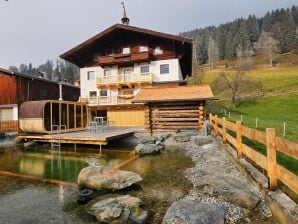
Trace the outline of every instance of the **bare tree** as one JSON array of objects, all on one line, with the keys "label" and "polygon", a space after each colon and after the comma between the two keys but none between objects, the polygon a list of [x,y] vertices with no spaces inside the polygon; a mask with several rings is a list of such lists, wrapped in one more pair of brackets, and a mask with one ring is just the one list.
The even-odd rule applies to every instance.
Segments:
[{"label": "bare tree", "polygon": [[261,92],[263,88],[261,81],[257,80],[255,80],[247,76],[245,72],[241,71],[236,71],[238,72],[230,73],[220,73],[215,79],[212,84],[213,89],[215,93],[221,93],[225,96],[231,99],[232,105],[235,109],[237,101],[241,99],[244,100],[252,97],[258,95],[258,92]]},{"label": "bare tree", "polygon": [[219,52],[217,44],[215,40],[210,36],[209,35],[208,46],[208,62],[211,66],[211,70],[215,69],[214,68],[214,62],[218,61],[219,59]]},{"label": "bare tree", "polygon": [[193,52],[193,61],[192,76],[189,81],[193,84],[202,84],[203,80],[205,76],[205,72],[204,67],[203,65],[200,65],[198,56],[197,51],[197,42],[195,39],[194,43]]},{"label": "bare tree", "polygon": [[269,66],[272,67],[273,65],[273,61],[275,60],[277,49],[277,42],[272,36],[269,32],[262,32],[262,33],[258,41],[258,42],[255,43],[255,50],[259,53],[263,54],[268,62],[269,62]]},{"label": "bare tree", "polygon": [[240,71],[247,71],[251,70],[253,65],[252,62],[251,58],[252,54],[252,51],[246,47],[239,45],[237,48],[236,52],[237,58],[237,69]]}]

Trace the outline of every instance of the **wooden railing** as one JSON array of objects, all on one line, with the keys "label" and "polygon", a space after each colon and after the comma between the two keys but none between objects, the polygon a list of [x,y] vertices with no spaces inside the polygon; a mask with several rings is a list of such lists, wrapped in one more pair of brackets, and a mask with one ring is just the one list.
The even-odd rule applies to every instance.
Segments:
[{"label": "wooden railing", "polygon": [[83,102],[88,104],[91,105],[116,105],[131,104],[131,99],[134,97],[129,95],[130,96],[103,96],[89,97],[85,97],[87,98],[80,97],[79,102]]},{"label": "wooden railing", "polygon": [[[260,167],[267,171],[267,174],[269,178],[269,188],[274,191],[277,187],[277,180],[281,181],[281,182],[289,187],[293,191],[297,194],[298,192],[298,179],[297,175],[280,165],[277,161],[277,151],[281,152],[284,154],[297,160],[298,158],[298,144],[290,141],[284,138],[276,136],[275,129],[273,128],[267,128],[265,132],[260,131],[253,129],[247,127],[242,125],[241,121],[237,121],[234,123],[227,121],[225,117],[219,119],[216,114],[214,117],[211,113],[209,116],[211,129],[212,127],[216,134],[221,136],[224,142],[228,142],[229,143],[236,148],[238,157],[242,157],[244,155],[254,162]],[[249,139],[260,143],[266,146],[267,156],[260,153],[247,145],[242,143],[242,137],[244,136]],[[236,133],[236,138],[229,134],[229,130]]]},{"label": "wooden railing", "polygon": [[0,132],[14,131],[18,131],[18,121],[10,120],[8,121],[0,121]]},{"label": "wooden railing", "polygon": [[97,79],[96,84],[99,86],[112,85],[123,84],[127,84],[146,83],[152,83],[153,79],[153,74],[151,73],[142,73],[137,74],[125,74],[106,76],[101,76],[97,77]]}]

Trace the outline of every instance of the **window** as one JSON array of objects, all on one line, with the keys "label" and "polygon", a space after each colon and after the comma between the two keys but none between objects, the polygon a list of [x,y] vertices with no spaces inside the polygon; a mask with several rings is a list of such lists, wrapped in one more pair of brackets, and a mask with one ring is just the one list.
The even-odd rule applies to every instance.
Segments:
[{"label": "window", "polygon": [[97,91],[89,91],[89,97],[96,97],[97,95]]},{"label": "window", "polygon": [[114,53],[114,49],[107,49],[106,52],[107,57],[108,56],[112,56]]},{"label": "window", "polygon": [[91,71],[87,72],[87,80],[95,80],[95,72],[94,71]]},{"label": "window", "polygon": [[149,66],[141,66],[140,68],[140,72],[141,74],[145,73],[149,73]]},{"label": "window", "polygon": [[158,46],[158,48],[157,46],[154,50],[154,54],[156,55],[163,54],[163,49],[162,48]]},{"label": "window", "polygon": [[122,49],[122,53],[125,54],[130,54],[130,47],[125,47]]},{"label": "window", "polygon": [[160,74],[169,74],[169,64],[163,64],[165,65],[160,65]]},{"label": "window", "polygon": [[100,96],[107,96],[108,95],[108,91],[106,90],[100,90]]},{"label": "window", "polygon": [[134,71],[131,69],[125,69],[124,72],[124,74],[130,74]]},{"label": "window", "polygon": [[104,70],[104,76],[111,76],[112,74],[112,70]]},{"label": "window", "polygon": [[148,46],[140,46],[140,52],[148,52]]}]

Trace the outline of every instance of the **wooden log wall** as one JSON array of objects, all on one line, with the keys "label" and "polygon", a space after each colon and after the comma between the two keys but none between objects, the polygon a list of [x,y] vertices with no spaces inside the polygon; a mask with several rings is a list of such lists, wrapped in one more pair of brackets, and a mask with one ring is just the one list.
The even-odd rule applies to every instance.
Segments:
[{"label": "wooden log wall", "polygon": [[150,128],[151,132],[168,131],[176,131],[180,129],[197,129],[202,127],[205,112],[204,111],[204,102],[199,103],[195,102],[191,102],[189,103],[172,103],[152,104],[148,107],[150,108],[145,114],[145,119],[147,122],[146,128]]}]

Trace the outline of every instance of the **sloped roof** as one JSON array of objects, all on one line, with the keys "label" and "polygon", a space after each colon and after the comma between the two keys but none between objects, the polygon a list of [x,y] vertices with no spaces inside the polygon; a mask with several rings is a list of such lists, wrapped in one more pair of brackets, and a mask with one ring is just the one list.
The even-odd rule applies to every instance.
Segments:
[{"label": "sloped roof", "polygon": [[82,49],[88,46],[96,41],[98,41],[103,37],[115,30],[125,30],[130,31],[147,34],[149,35],[156,36],[161,38],[174,40],[187,43],[192,43],[191,39],[175,35],[169,34],[164,33],[146,29],[127,25],[120,24],[116,24],[112,26],[94,36],[80,44],[66,52],[59,56],[62,58],[68,60],[70,56],[76,53]]},{"label": "sloped roof", "polygon": [[209,85],[190,85],[186,86],[164,87],[145,88],[140,90],[133,99],[132,102],[135,103],[140,103],[161,102],[172,102],[191,101],[210,100],[214,99],[214,97],[211,89]]}]

